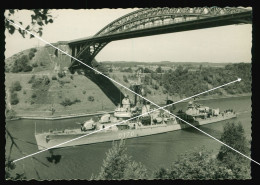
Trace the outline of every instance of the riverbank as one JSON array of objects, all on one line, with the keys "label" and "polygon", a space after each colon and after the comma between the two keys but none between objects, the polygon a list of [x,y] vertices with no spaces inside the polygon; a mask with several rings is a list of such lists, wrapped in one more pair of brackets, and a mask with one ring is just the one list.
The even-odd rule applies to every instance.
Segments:
[{"label": "riverbank", "polygon": [[[81,113],[75,114],[69,113],[65,115],[59,115],[47,116],[35,115],[31,116],[18,114],[16,118],[13,118],[6,121],[11,121],[15,120],[24,119],[43,120],[58,120],[72,118],[82,117],[93,116],[97,116],[109,113],[113,113],[114,111],[110,110],[112,111],[102,111],[90,113]],[[228,98],[245,97],[253,95],[250,93],[245,93],[243,94],[235,95],[217,96],[213,96],[201,98],[196,99],[193,101],[204,101],[209,100],[224,99]],[[188,102],[192,99],[187,99],[189,100],[182,101],[184,102]]]},{"label": "riverbank", "polygon": [[108,111],[106,112],[87,113],[73,114],[65,115],[61,115],[48,117],[38,116],[19,116],[15,118],[13,118],[9,120],[6,121],[13,121],[21,119],[25,119],[38,120],[58,120],[72,118],[84,117],[91,116],[98,116],[100,115],[113,113],[115,111]]},{"label": "riverbank", "polygon": [[[232,98],[243,97],[247,97],[252,96],[252,93],[244,93],[242,94],[236,95],[232,95],[218,96],[220,95],[214,96],[215,95],[211,96],[197,99],[193,100],[195,101],[199,101],[212,100],[221,99]],[[184,101],[187,102],[191,100],[186,100],[188,101]]]}]

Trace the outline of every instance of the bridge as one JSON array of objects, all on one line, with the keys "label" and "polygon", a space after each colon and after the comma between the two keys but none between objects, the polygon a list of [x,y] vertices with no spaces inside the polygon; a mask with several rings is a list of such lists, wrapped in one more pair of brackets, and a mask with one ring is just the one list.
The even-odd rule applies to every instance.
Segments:
[{"label": "bridge", "polygon": [[[109,43],[113,41],[147,36],[170,33],[207,28],[238,24],[252,24],[252,10],[243,8],[237,8],[227,7],[223,8],[215,7],[196,7],[194,8],[145,8],[130,13],[117,19],[106,26],[98,32],[92,37],[83,38],[70,41],[68,43],[72,56],[91,66],[91,62],[100,51]],[[82,64],[72,59],[69,68],[71,70],[78,68],[82,68]]]}]

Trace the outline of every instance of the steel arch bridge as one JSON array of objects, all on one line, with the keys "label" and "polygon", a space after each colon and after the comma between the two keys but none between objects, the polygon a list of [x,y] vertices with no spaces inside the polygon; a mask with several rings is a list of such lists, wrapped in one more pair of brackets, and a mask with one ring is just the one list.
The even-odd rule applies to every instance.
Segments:
[{"label": "steel arch bridge", "polygon": [[[236,24],[252,24],[252,9],[225,7],[226,8],[213,7],[195,7],[193,8],[146,8],[135,11],[119,18],[107,25],[92,37],[85,38],[69,41],[68,43],[72,51],[72,56],[73,56],[90,66],[91,62],[94,58],[109,42],[113,41],[146,36],[169,33],[192,30],[215,27]],[[72,59],[70,67],[68,68],[73,69],[83,65]]]}]

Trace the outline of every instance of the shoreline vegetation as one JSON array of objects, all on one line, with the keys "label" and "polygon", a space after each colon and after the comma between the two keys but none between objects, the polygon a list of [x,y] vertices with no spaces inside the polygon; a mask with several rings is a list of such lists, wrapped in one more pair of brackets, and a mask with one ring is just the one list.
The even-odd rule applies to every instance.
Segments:
[{"label": "shoreline vegetation", "polygon": [[[68,66],[71,61],[67,58],[60,59],[51,48],[40,47],[24,51],[21,53],[5,60],[5,66],[6,116],[7,121],[21,118],[30,119],[38,119],[49,120],[71,118],[96,115],[96,113],[112,112],[117,104],[121,103],[122,98],[127,95],[133,100],[134,94],[121,88],[118,84],[112,82],[104,77],[84,69],[80,69],[73,71],[69,71]],[[165,100],[171,100],[175,102],[226,83],[232,81],[238,74],[242,81],[207,93],[196,98],[189,99],[186,101],[198,101],[234,97],[247,96],[251,95],[251,63],[237,63],[233,64],[227,63],[220,64],[216,63],[184,63],[168,62],[146,63],[124,62],[115,63],[107,62],[99,62],[92,60],[92,66],[121,84],[133,90],[134,85],[139,79],[142,82],[144,91],[143,96],[159,105],[165,105]]]},{"label": "shoreline vegetation", "polygon": [[[21,119],[26,119],[45,120],[59,120],[71,118],[85,117],[90,116],[94,116],[101,115],[107,113],[112,113],[115,111],[111,110],[107,110],[109,111],[98,111],[90,113],[79,113],[77,114],[73,113],[69,113],[69,112],[65,115],[61,115],[45,116],[41,116],[41,114],[32,116],[25,114],[19,114],[14,117],[10,119],[6,119],[6,121],[13,121]],[[232,95],[213,95],[206,97],[201,98],[197,98],[193,101],[202,101],[213,100],[231,98],[244,97],[248,97],[252,96],[252,93],[242,93],[244,94]],[[184,101],[182,102],[188,102],[192,100],[193,99],[189,99]]]}]

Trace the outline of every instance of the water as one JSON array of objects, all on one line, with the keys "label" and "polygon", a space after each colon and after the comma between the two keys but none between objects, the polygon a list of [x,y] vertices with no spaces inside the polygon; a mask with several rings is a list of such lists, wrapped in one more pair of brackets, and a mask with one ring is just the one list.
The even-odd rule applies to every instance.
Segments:
[{"label": "water", "polygon": [[[106,153],[111,146],[110,142],[96,144],[71,147],[69,148],[55,149],[53,155],[61,155],[60,161],[56,164],[50,162],[46,159],[51,156],[49,151],[43,152],[35,156],[39,161],[29,158],[16,162],[18,172],[24,170],[28,179],[48,179],[52,180],[63,179],[89,179],[92,174],[97,174],[99,171]],[[216,153],[221,144],[193,128],[150,136],[131,139],[126,141],[128,155],[132,156],[135,161],[143,163],[150,172],[160,167],[169,167],[172,162],[177,159],[177,156],[196,147],[204,146]],[[88,118],[75,118],[71,119],[51,121],[20,120],[7,122],[7,127],[13,136],[22,140],[36,143],[34,136],[35,128],[35,122],[37,122],[36,132],[45,131],[51,129],[75,128],[79,126],[74,123],[86,120]],[[251,140],[251,97],[243,97],[239,98],[231,98],[215,100],[207,100],[198,102],[213,108],[220,108],[220,110],[231,109],[239,113],[235,120],[241,122],[244,128],[248,140]],[[199,128],[211,135],[219,139],[224,125],[227,121],[220,122],[206,125],[199,127]],[[37,146],[21,141],[17,141],[18,146],[27,154],[37,152]],[[17,159],[25,155],[20,153],[18,150],[12,150],[11,159]],[[185,103],[179,103],[176,107],[184,110],[187,104]],[[11,141],[7,138],[6,147],[7,154],[8,153]]]}]

